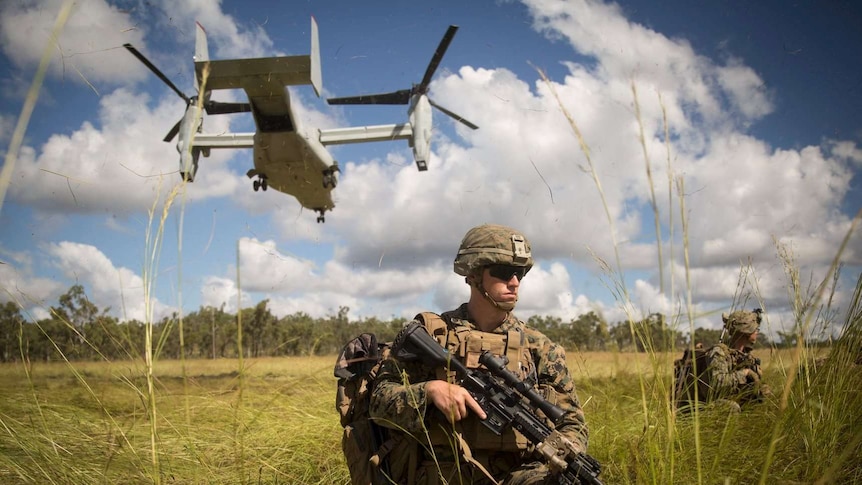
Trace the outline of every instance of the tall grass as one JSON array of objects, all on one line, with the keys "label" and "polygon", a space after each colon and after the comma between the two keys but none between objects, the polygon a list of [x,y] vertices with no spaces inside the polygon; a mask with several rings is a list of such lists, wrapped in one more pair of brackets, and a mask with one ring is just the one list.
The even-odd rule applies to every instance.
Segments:
[{"label": "tall grass", "polygon": [[[335,356],[249,360],[243,357],[241,311],[237,316],[238,358],[217,360],[159,360],[159,352],[169,332],[154,336],[151,306],[165,223],[177,197],[184,196],[184,181],[169,190],[160,208],[154,201],[145,242],[144,280],[147,308],[145,353],[127,361],[71,362],[58,349],[61,363],[22,362],[0,365],[0,483],[270,483],[315,484],[348,483],[348,475],[340,447],[341,427],[333,405],[335,382],[330,373]],[[862,483],[862,360],[862,277],[858,281],[838,339],[824,360],[809,360],[806,336],[810,329],[835,315],[820,311],[844,248],[862,215],[857,216],[826,277],[813,288],[803,288],[791,253],[779,245],[797,318],[798,347],[789,351],[757,350],[766,370],[764,379],[780,392],[769,401],[738,414],[722,407],[709,407],[684,417],[676,414],[671,397],[672,362],[679,352],[656,352],[650,335],[639,330],[625,280],[614,224],[590,150],[573,117],[557,98],[584,155],[608,220],[614,254],[613,265],[595,256],[604,273],[604,282],[629,314],[629,330],[649,351],[641,354],[613,352],[582,354],[571,352],[570,363],[591,429],[590,453],[603,462],[605,483],[668,484],[757,483]],[[674,201],[679,209],[685,282],[685,307],[665,316],[675,326],[685,322],[694,330],[684,178],[673,175],[666,117],[665,122],[669,200],[666,227],[670,234],[670,301],[674,301]],[[661,290],[665,292],[661,221],[642,125],[636,84],[631,84],[653,209]],[[743,267],[736,302],[761,298]],[[15,155],[7,156],[0,182],[4,191]],[[38,86],[46,65],[44,57],[33,86]],[[25,127],[29,114],[24,109],[18,125]],[[182,260],[182,222],[180,218],[179,256]],[[555,96],[553,85],[540,73]],[[237,287],[241,289],[238,259]]]},{"label": "tall grass", "polygon": [[[826,274],[813,291],[806,293],[800,289],[797,267],[786,251],[779,251],[787,269],[791,299],[798,324],[795,329],[797,345],[791,354],[789,365],[779,362],[770,378],[780,382],[781,396],[754,410],[738,415],[732,410],[714,406],[703,409],[695,407],[693,414],[683,417],[675,413],[670,391],[672,383],[664,369],[671,368],[669,359],[662,359],[654,352],[650,334],[636,332],[635,320],[629,312],[631,332],[649,352],[654,371],[651,379],[635,365],[637,375],[629,378],[638,382],[644,424],[639,434],[636,429],[618,430],[612,437],[630,436],[628,457],[623,453],[606,457],[619,474],[613,481],[643,483],[686,483],[749,482],[770,483],[779,480],[831,482],[860,478],[859,444],[862,439],[862,421],[852,415],[862,409],[859,379],[829,379],[830,372],[854,377],[862,374],[859,342],[845,346],[856,349],[853,360],[833,351],[829,360],[841,363],[819,369],[819,379],[829,381],[828,391],[837,391],[841,396],[819,394],[812,400],[816,386],[796,387],[794,382],[807,348],[807,337],[817,315],[830,281],[834,290],[841,256],[862,215],[862,210],[854,219]],[[628,312],[634,307],[628,296],[613,223],[601,183],[588,147],[574,119],[543,72],[539,70],[576,136],[608,218],[617,268],[597,259],[611,287],[617,288],[618,303]],[[632,93],[654,216],[660,284],[664,295],[661,222],[656,200],[651,165],[645,143],[636,85],[633,80]],[[685,178],[677,176],[676,181],[682,228],[683,256],[686,272],[686,312],[690,331],[693,336],[695,315],[691,289],[687,214],[685,208]],[[862,290],[862,280],[860,276],[852,306],[847,314],[842,341],[854,340],[860,326],[859,294]],[[762,304],[755,278],[746,293],[747,269],[743,266],[734,303],[754,298]],[[800,434],[801,443],[817,442],[823,445],[813,454],[810,446],[804,446],[804,453],[786,446],[788,435]],[[590,422],[613,422],[613,415],[605,416],[597,408]],[[672,180],[667,122],[664,117],[668,162],[668,179]],[[793,468],[784,461],[788,456],[793,464],[804,463],[795,475],[782,472]],[[633,399],[631,395],[617,395],[609,400]],[[668,315],[668,321],[678,321],[679,315]],[[856,367],[842,374],[842,366]],[[817,410],[805,408],[812,404],[816,402]],[[828,470],[817,465],[829,462]],[[670,215],[668,227],[673,228],[673,219]],[[662,426],[668,427],[663,433],[656,432]],[[847,409],[858,410],[848,417]],[[826,329],[831,322],[820,322]],[[787,407],[792,398],[795,406]]]}]

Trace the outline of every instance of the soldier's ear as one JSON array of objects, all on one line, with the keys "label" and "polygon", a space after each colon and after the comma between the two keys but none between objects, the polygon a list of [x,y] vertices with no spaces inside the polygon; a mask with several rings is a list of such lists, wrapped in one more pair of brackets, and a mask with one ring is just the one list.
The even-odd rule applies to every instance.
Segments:
[{"label": "soldier's ear", "polygon": [[722,319],[723,323],[727,323],[728,319],[728,317],[727,313],[722,313]]},{"label": "soldier's ear", "polygon": [[465,278],[466,282],[471,285],[481,283],[484,270],[483,268],[477,268],[470,272]]}]

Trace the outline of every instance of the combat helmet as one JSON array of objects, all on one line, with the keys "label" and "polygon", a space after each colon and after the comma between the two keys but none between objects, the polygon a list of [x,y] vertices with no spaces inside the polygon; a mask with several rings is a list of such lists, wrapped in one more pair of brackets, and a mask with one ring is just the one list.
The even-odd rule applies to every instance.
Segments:
[{"label": "combat helmet", "polygon": [[726,330],[732,335],[737,333],[752,334],[759,331],[759,326],[762,320],[761,314],[762,310],[758,308],[752,311],[739,310],[735,311],[730,314],[723,313],[722,317]]},{"label": "combat helmet", "polygon": [[533,261],[529,243],[524,235],[512,228],[506,226],[490,224],[486,224],[470,229],[464,237],[454,261],[454,273],[465,277],[466,282],[476,289],[487,300],[498,309],[508,312],[513,310],[518,301],[495,301],[484,288],[481,278],[471,278],[470,275],[486,266],[498,264],[523,267],[525,275],[533,265]]},{"label": "combat helmet", "polygon": [[467,277],[473,271],[489,265],[498,264],[526,267],[527,271],[533,266],[533,261],[529,242],[523,234],[512,228],[505,226],[493,224],[486,224],[469,229],[462,241],[454,261],[454,272],[459,275]]}]

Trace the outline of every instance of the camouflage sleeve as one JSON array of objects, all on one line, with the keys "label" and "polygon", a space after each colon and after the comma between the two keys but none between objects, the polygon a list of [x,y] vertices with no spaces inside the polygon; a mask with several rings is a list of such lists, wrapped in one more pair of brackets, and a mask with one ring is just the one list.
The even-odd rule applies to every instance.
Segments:
[{"label": "camouflage sleeve", "polygon": [[554,343],[542,335],[543,344],[535,352],[538,385],[546,399],[566,411],[561,423],[557,428],[563,435],[581,447],[583,451],[587,451],[589,433],[583,410],[578,399],[574,383],[566,363],[564,348]]},{"label": "camouflage sleeve", "polygon": [[427,404],[425,389],[425,385],[428,380],[434,379],[434,373],[419,362],[413,363],[405,363],[392,358],[384,361],[373,384],[369,408],[369,415],[377,424],[411,433],[422,431]]},{"label": "camouflage sleeve", "polygon": [[746,378],[742,369],[736,370],[733,360],[729,350],[719,345],[710,349],[708,353],[710,385],[717,396],[725,397],[738,393],[740,389],[746,382]]}]

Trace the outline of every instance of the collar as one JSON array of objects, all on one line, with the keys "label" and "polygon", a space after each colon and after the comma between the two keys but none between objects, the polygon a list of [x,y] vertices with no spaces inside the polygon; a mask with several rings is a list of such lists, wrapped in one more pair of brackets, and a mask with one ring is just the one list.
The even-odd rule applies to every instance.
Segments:
[{"label": "collar", "polygon": [[[444,318],[449,321],[454,325],[466,326],[472,330],[478,330],[475,324],[470,317],[467,308],[467,303],[462,303],[457,309],[444,313]],[[510,311],[505,321],[491,332],[494,333],[505,333],[511,330],[519,329],[522,325],[519,319]]]}]

